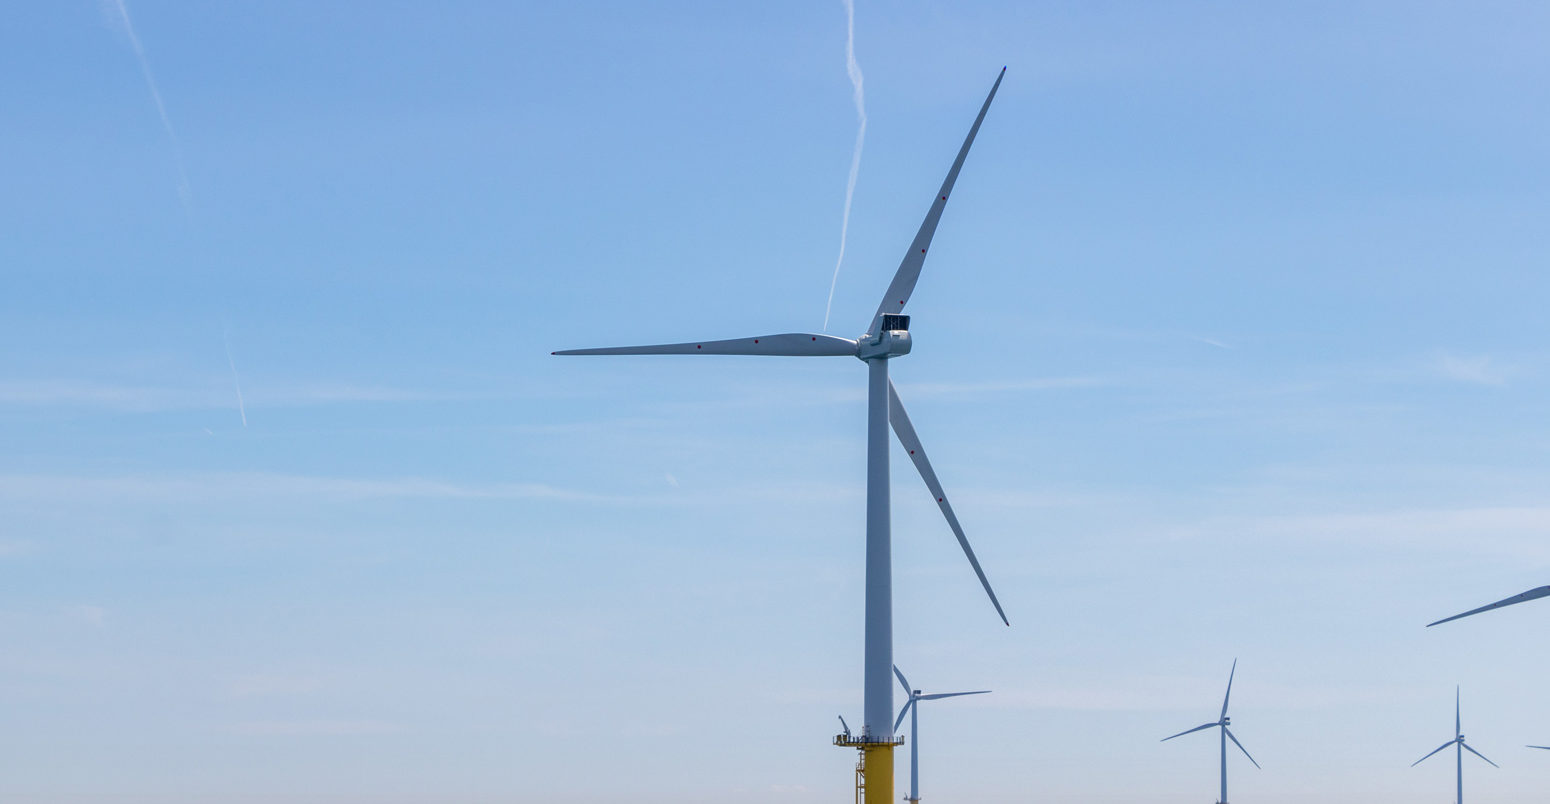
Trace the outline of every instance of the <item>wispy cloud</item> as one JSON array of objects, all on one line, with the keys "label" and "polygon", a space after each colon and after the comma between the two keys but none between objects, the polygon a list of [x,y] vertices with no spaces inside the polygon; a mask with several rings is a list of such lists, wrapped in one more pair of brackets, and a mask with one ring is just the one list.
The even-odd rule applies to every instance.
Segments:
[{"label": "wispy cloud", "polygon": [[403,725],[377,720],[339,720],[318,719],[314,720],[252,721],[235,724],[229,728],[233,733],[252,736],[363,736],[396,734],[408,731]]},{"label": "wispy cloud", "polygon": [[[218,387],[221,383],[212,378],[212,382],[202,386],[169,386],[122,384],[77,379],[46,379],[0,381],[0,406],[58,406],[102,409],[121,412],[146,412],[230,408],[230,392]],[[252,395],[259,406],[300,407],[325,404],[430,401],[483,398],[479,395],[341,383],[264,385],[243,395],[239,389],[239,405],[245,417],[245,398]]]},{"label": "wispy cloud", "polygon": [[1516,367],[1502,363],[1488,355],[1467,356],[1448,353],[1442,353],[1436,359],[1434,365],[1435,373],[1444,379],[1465,383],[1498,387],[1506,386],[1508,382],[1518,371]]},{"label": "wispy cloud", "polygon": [[151,503],[199,501],[207,502],[283,498],[328,501],[352,501],[381,498],[493,500],[545,499],[549,500],[604,502],[635,499],[574,491],[536,483],[463,484],[422,478],[368,479],[260,473],[217,473],[181,476],[127,476],[105,477],[49,475],[0,475],[0,499],[36,501],[79,501],[83,499]]},{"label": "wispy cloud", "polygon": [[858,128],[847,182],[843,212],[840,246],[826,306],[823,330],[827,331],[838,274],[844,258],[848,236],[848,225],[864,142],[867,125],[867,116],[865,108],[862,72],[855,57],[854,42],[854,0],[842,0],[847,18],[846,63],[848,76],[853,86],[853,96],[858,118]]},{"label": "wispy cloud", "polygon": [[166,134],[172,147],[179,179],[178,190],[181,201],[187,207],[191,202],[192,194],[184,164],[180,144],[141,42],[135,30],[128,10],[123,0],[105,0],[104,6],[110,17],[126,35],[135,54]]},{"label": "wispy cloud", "polygon": [[245,407],[240,380],[231,350],[229,332],[223,323],[223,343],[231,372],[243,428],[247,428],[247,421],[245,413]]}]

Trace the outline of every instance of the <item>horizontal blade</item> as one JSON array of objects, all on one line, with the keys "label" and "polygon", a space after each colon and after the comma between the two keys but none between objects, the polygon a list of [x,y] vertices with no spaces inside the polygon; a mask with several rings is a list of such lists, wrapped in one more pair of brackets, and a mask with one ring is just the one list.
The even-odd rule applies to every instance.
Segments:
[{"label": "horizontal blade", "polygon": [[908,713],[911,706],[915,705],[916,699],[912,696],[901,709],[893,727],[894,732],[897,732],[905,717]]},{"label": "horizontal blade", "polygon": [[991,692],[990,690],[982,690],[978,691],[974,691],[950,693],[942,693],[925,695],[919,696],[919,700],[932,700],[978,694],[985,694]]},{"label": "horizontal blade", "polygon": [[1550,750],[1550,746],[1546,746],[1528,745],[1529,748],[1545,750]]},{"label": "horizontal blade", "polygon": [[1483,612],[1540,598],[1550,596],[1550,586],[1543,586],[1497,602],[1427,624],[1429,627],[1459,619]]},{"label": "horizontal blade", "polygon": [[1224,727],[1224,731],[1228,737],[1245,755],[1254,764],[1257,769],[1262,769],[1254,758],[1246,750],[1228,728]]},{"label": "horizontal blade", "polygon": [[1160,741],[1167,741],[1180,736],[1210,728],[1216,727],[1222,724],[1219,722],[1212,722],[1193,728],[1165,738]]},{"label": "horizontal blade", "polygon": [[834,336],[810,333],[787,333],[735,339],[666,344],[565,350],[553,352],[554,355],[665,355],[688,354],[718,355],[797,356],[855,356],[857,349],[857,341]]},{"label": "horizontal blade", "polygon": [[897,391],[890,380],[889,385],[890,421],[898,439],[907,452],[937,503],[997,612],[1005,624],[1009,622],[970,545],[937,477],[928,460],[922,445],[905,411]]},{"label": "horizontal blade", "polygon": [[1462,747],[1466,750],[1474,754],[1478,757],[1492,765],[1499,768],[1497,764],[1485,757],[1466,743],[1461,742]]},{"label": "horizontal blade", "polygon": [[1450,746],[1454,745],[1457,740],[1450,740],[1412,764],[1413,767]]},{"label": "horizontal blade", "polygon": [[972,144],[1005,73],[1004,67],[993,85],[961,148],[899,268],[868,327],[867,333],[872,336],[878,333],[879,320],[883,314],[901,313],[918,280],[926,254],[950,194]]}]

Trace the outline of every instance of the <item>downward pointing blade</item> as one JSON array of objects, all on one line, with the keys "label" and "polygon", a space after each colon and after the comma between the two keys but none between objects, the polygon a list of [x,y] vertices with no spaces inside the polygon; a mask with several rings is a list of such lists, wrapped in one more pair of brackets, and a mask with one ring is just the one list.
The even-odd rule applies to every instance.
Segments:
[{"label": "downward pointing blade", "polygon": [[877,334],[880,316],[901,312],[910,296],[919,277],[927,251],[949,196],[972,144],[1005,73],[1004,67],[997,78],[927,214],[868,327],[868,334]]},{"label": "downward pointing blade", "polygon": [[658,355],[681,354],[721,355],[793,356],[855,356],[858,342],[849,339],[814,333],[785,333],[734,339],[665,344],[564,350],[553,352],[554,355]]},{"label": "downward pointing blade", "polygon": [[1232,732],[1224,726],[1224,731],[1228,737],[1245,755],[1254,764],[1257,769],[1262,769],[1254,759],[1246,750],[1232,733]]},{"label": "downward pointing blade", "polygon": [[991,690],[981,690],[979,691],[974,691],[950,693],[941,693],[918,696],[918,700],[932,700],[955,697],[980,694],[988,694]]},{"label": "downward pointing blade", "polygon": [[912,696],[901,709],[893,727],[894,732],[897,732],[909,711],[911,706],[915,706],[916,698]]},{"label": "downward pointing blade", "polygon": [[1497,764],[1485,757],[1466,743],[1461,743],[1462,747],[1466,750],[1474,754],[1478,757],[1492,765],[1499,768]]},{"label": "downward pointing blade", "polygon": [[1193,728],[1165,738],[1160,741],[1167,741],[1187,734],[1223,725],[1219,722],[1212,722]]},{"label": "downward pointing blade", "polygon": [[1433,622],[1428,624],[1429,627],[1459,619],[1483,612],[1540,598],[1550,596],[1550,586],[1542,586],[1491,604]]},{"label": "downward pointing blade", "polygon": [[1451,740],[1424,756],[1411,765],[1413,767],[1419,764],[1428,758],[1455,744],[1458,741],[1456,740]]},{"label": "downward pointing blade", "polygon": [[897,392],[890,379],[889,388],[890,422],[901,444],[905,449],[935,499],[998,614],[1006,625],[1010,624],[966,537],[938,479],[927,458],[922,445],[905,411]]}]

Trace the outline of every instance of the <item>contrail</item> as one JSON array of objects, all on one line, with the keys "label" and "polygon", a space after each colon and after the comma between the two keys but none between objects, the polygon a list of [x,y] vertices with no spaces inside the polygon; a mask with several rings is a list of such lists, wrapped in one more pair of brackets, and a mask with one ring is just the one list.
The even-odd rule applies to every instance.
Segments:
[{"label": "contrail", "polygon": [[247,422],[245,414],[245,406],[240,385],[240,381],[230,347],[229,338],[229,332],[223,323],[223,344],[233,378],[239,406],[239,413],[241,417],[243,427],[247,428]]},{"label": "contrail", "polygon": [[160,92],[151,70],[142,45],[134,29],[124,0],[108,0],[107,4],[116,15],[129,39],[158,112],[162,124],[171,144],[179,178],[179,197],[187,208],[191,197],[191,191],[183,161],[180,144],[167,112]]},{"label": "contrail", "polygon": [[859,122],[846,190],[839,253],[833,275],[824,320],[823,331],[827,331],[838,274],[844,258],[852,200],[858,174],[867,124],[867,117],[864,105],[863,76],[854,54],[854,0],[842,0],[847,16],[847,38],[846,47],[847,73],[853,85],[853,95]]}]

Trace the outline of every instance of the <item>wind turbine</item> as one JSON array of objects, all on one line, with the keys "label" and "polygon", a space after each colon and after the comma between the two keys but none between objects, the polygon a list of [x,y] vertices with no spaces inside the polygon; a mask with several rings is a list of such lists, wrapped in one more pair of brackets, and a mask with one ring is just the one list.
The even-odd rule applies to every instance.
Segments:
[{"label": "wind turbine", "polygon": [[910,745],[910,793],[904,800],[919,804],[918,788],[918,702],[946,698],[989,693],[989,690],[949,693],[922,694],[921,691],[912,687],[895,664],[893,670],[908,698],[893,725],[893,730],[897,731],[907,712],[911,720]]},{"label": "wind turbine", "polygon": [[1221,728],[1220,798],[1217,804],[1227,804],[1227,758],[1226,745],[1229,738],[1258,769],[1259,765],[1231,732],[1229,728],[1231,720],[1227,713],[1233,679],[1235,675],[1236,660],[1234,660],[1219,720],[1198,726],[1163,739],[1162,741],[1167,741],[1183,735],[1211,728]]},{"label": "wind turbine", "polygon": [[1456,709],[1455,738],[1444,744],[1412,764],[1411,768],[1450,746],[1456,746],[1457,788],[1457,798],[1455,804],[1463,804],[1462,765],[1462,752],[1467,750],[1493,766],[1500,768],[1496,764],[1484,756],[1467,744],[1461,730],[1461,722],[1459,700],[1459,691],[1456,686]]},{"label": "wind turbine", "polygon": [[1546,746],[1528,745],[1529,748],[1545,750],[1550,750],[1550,746]]},{"label": "wind turbine", "polygon": [[1550,596],[1550,586],[1543,586],[1475,609],[1439,620],[1428,624],[1429,627],[1470,616],[1476,614],[1544,597]]},{"label": "wind turbine", "polygon": [[924,220],[862,336],[852,339],[816,333],[789,333],[722,340],[558,351],[556,355],[730,355],[855,357],[868,366],[867,472],[863,721],[861,735],[836,737],[835,744],[859,748],[868,801],[891,802],[893,772],[892,749],[901,742],[894,738],[891,671],[893,656],[891,590],[890,487],[888,431],[890,425],[924,480],[1002,621],[1010,625],[953,511],[889,377],[889,360],[910,353],[909,316],[902,314],[916,284],[935,231],[960,170],[1006,71],[1001,69]]}]

